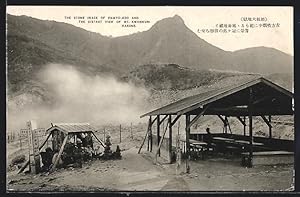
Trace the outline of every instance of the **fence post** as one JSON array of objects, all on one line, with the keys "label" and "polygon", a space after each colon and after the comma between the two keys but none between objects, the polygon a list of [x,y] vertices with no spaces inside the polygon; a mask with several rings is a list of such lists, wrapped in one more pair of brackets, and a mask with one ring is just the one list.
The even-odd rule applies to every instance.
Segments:
[{"label": "fence post", "polygon": [[121,138],[122,136],[121,137],[122,133],[121,135],[122,131],[121,124],[120,125],[120,144],[121,142]]}]

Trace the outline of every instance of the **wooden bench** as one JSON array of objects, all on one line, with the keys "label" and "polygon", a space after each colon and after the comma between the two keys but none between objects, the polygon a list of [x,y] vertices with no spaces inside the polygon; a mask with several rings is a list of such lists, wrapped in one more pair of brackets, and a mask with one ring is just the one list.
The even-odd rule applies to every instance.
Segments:
[{"label": "wooden bench", "polygon": [[[289,164],[293,164],[294,162],[294,154],[293,152],[283,151],[261,151],[257,152],[253,152],[252,165],[272,165]],[[242,153],[242,165],[247,165],[249,161],[249,152],[244,152],[246,153]]]},{"label": "wooden bench", "polygon": [[226,152],[229,152],[231,154],[240,153],[241,151],[241,149],[237,147],[233,146],[226,146],[225,149],[226,147]]},{"label": "wooden bench", "polygon": [[203,160],[204,158],[205,151],[207,148],[207,144],[206,142],[196,141],[194,139],[193,143],[190,144],[191,152],[191,156],[195,159],[199,158],[200,156]]}]

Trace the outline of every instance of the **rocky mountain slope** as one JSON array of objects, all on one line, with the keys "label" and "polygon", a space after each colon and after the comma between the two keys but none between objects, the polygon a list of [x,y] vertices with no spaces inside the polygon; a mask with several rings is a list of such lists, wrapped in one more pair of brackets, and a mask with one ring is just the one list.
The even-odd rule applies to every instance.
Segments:
[{"label": "rocky mountain slope", "polygon": [[269,74],[281,72],[292,73],[293,60],[292,56],[272,48],[262,47],[249,48],[233,52],[225,51],[212,45],[199,37],[187,27],[181,17],[176,15],[173,17],[163,19],[154,24],[149,30],[125,36],[117,37],[107,37],[100,34],[87,31],[69,24],[58,22],[41,20],[25,16],[19,16],[7,15],[8,38],[8,81],[12,91],[20,90],[20,85],[25,83],[34,77],[37,72],[47,63],[62,63],[75,65],[84,72],[97,73],[108,72],[119,77],[125,74],[137,66],[148,64],[177,64],[195,70],[215,69],[226,70],[233,70],[265,74]]}]

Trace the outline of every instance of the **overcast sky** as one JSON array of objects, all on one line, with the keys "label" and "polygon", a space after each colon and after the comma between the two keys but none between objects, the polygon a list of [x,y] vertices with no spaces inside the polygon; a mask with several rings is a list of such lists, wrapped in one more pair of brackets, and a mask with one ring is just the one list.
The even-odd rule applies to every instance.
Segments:
[{"label": "overcast sky", "polygon": [[[115,7],[65,6],[7,6],[7,13],[15,15],[25,15],[45,20],[53,20],[72,24],[90,31],[97,32],[101,34],[114,37],[131,34],[140,31],[146,31],[157,21],[167,17],[171,17],[176,14],[182,17],[186,25],[200,37],[210,43],[225,50],[232,51],[250,47],[261,46],[272,47],[293,55],[293,7],[205,7],[171,6],[149,7]],[[197,33],[198,29],[215,28],[217,24],[242,24],[241,17],[263,17],[268,19],[267,23],[278,23],[281,25],[277,28],[254,28],[249,30],[249,33]],[[102,16],[109,17],[120,16],[139,17],[139,20],[147,20],[151,22],[147,24],[139,24],[134,27],[123,27],[119,24],[107,24],[103,23],[91,24],[83,24],[73,19],[65,19],[65,16],[86,16],[97,16],[98,20]],[[259,22],[249,22],[259,24]]]}]

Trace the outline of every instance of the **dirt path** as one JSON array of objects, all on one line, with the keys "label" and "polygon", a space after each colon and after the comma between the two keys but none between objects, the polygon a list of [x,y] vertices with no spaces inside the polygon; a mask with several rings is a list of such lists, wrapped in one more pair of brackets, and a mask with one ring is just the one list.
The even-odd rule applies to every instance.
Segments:
[{"label": "dirt path", "polygon": [[175,177],[171,179],[170,179],[164,187],[162,187],[162,190],[165,191],[188,191],[190,190],[188,185],[186,181],[181,177]]},{"label": "dirt path", "polygon": [[132,148],[122,153],[123,156],[122,160],[101,161],[99,160],[93,161],[84,165],[82,169],[75,169],[71,168],[67,169],[60,169],[52,174],[48,175],[18,175],[10,173],[8,177],[9,183],[8,188],[14,191],[24,190],[43,191],[56,190],[60,186],[65,189],[70,190],[81,188],[88,188],[94,190],[160,190],[165,186],[171,177],[167,174],[164,171],[160,166],[155,165],[142,155],[137,154],[137,148]]},{"label": "dirt path", "polygon": [[[75,169],[71,168],[65,169],[60,169],[49,175],[42,174],[36,175],[21,174],[17,175],[16,171],[8,172],[7,177],[9,191],[108,191],[122,190],[131,191],[145,191],[149,190],[154,191],[214,191],[219,190],[223,191],[242,190],[269,190],[285,190],[290,186],[292,179],[292,166],[260,166],[252,168],[245,168],[240,166],[239,162],[236,163],[229,159],[219,158],[195,161],[191,161],[191,173],[187,174],[183,173],[177,176],[175,172],[175,164],[171,164],[154,165],[152,156],[146,153],[142,154],[137,154],[138,149],[135,146],[127,150],[122,152],[123,160],[114,160],[106,161],[96,160],[84,164],[82,168]],[[184,162],[181,167],[184,169]]]},{"label": "dirt path", "polygon": [[189,186],[191,191],[214,191],[218,190],[225,191],[279,191],[279,190],[283,191],[291,186],[292,181],[293,165],[263,166],[255,166],[252,168],[246,168],[241,166],[239,161],[235,162],[229,159],[219,158],[208,160],[191,162],[191,174],[185,174],[182,176],[185,180]]}]

